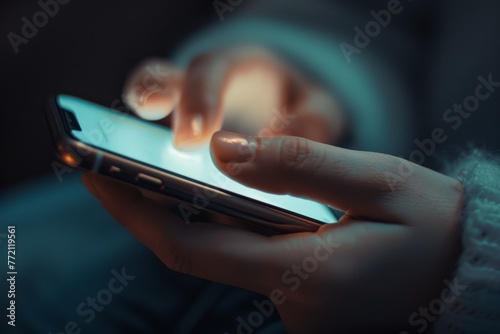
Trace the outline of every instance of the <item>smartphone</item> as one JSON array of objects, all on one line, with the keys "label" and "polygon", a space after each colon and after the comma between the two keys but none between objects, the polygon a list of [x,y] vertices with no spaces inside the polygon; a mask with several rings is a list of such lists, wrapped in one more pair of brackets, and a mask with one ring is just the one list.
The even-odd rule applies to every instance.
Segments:
[{"label": "smartphone", "polygon": [[66,165],[93,171],[137,186],[172,197],[179,201],[178,214],[188,223],[195,220],[200,211],[205,210],[221,213],[270,234],[303,231],[313,231],[323,224],[333,223],[338,220],[334,211],[329,207],[311,200],[287,195],[279,195],[263,192],[243,185],[231,179],[218,170],[211,159],[208,144],[193,151],[186,152],[178,150],[174,147],[172,129],[69,95],[58,95],[50,98],[45,109],[46,120],[58,158]]}]

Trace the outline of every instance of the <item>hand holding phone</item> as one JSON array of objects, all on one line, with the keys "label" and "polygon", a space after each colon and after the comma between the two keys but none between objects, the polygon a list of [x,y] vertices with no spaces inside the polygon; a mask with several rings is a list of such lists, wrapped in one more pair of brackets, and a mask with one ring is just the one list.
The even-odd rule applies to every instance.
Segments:
[{"label": "hand holding phone", "polygon": [[[97,174],[86,174],[83,181],[110,213],[148,247],[171,269],[194,276],[255,291],[269,298],[249,313],[254,315],[263,308],[272,312],[278,311],[288,331],[297,333],[320,332],[364,332],[378,328],[405,328],[409,315],[436,298],[443,280],[451,272],[459,252],[460,220],[463,191],[458,181],[396,157],[369,152],[352,151],[293,137],[264,138],[260,139],[219,131],[212,137],[211,150],[217,167],[223,172],[232,160],[240,172],[232,177],[242,183],[262,190],[291,193],[343,209],[347,212],[338,223],[322,225],[316,232],[303,232],[269,237],[231,226],[198,222],[186,225],[178,215],[144,196],[136,189]],[[393,190],[388,183],[384,173],[398,173],[401,162],[413,169],[413,173]],[[256,145],[254,159],[241,161],[241,146]],[[255,321],[255,317],[250,319],[243,313],[244,321]]]}]

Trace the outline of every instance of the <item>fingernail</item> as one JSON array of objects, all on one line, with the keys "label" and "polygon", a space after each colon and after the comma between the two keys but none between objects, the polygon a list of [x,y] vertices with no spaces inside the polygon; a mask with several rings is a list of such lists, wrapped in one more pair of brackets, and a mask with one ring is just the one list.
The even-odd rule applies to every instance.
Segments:
[{"label": "fingernail", "polygon": [[192,119],[185,121],[181,121],[180,118],[185,116],[180,116],[181,111],[177,111],[174,117],[173,127],[174,129],[174,144],[177,148],[182,149],[188,149],[194,146],[198,143],[202,142],[202,139],[204,123],[203,116],[199,114],[189,117]]},{"label": "fingernail", "polygon": [[93,183],[90,176],[86,173],[81,176],[81,178],[82,182],[89,192],[94,196],[99,199],[99,193],[97,189]]},{"label": "fingernail", "polygon": [[224,162],[249,162],[255,155],[257,144],[256,140],[253,138],[244,136],[230,132],[222,131],[214,134],[212,141],[212,147],[218,159]]},{"label": "fingernail", "polygon": [[191,129],[192,133],[191,133],[194,138],[200,137],[202,132],[203,120],[202,116],[201,115],[197,115],[193,117],[191,121]]}]

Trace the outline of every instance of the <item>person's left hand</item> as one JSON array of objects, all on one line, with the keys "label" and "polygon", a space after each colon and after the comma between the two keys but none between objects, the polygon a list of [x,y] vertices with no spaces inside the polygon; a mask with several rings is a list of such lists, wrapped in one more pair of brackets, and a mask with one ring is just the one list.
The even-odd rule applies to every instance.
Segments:
[{"label": "person's left hand", "polygon": [[246,185],[269,192],[307,197],[347,212],[338,223],[322,226],[317,232],[297,233],[268,237],[235,227],[212,223],[184,223],[180,217],[163,206],[143,196],[137,189],[95,174],[85,174],[82,181],[111,214],[173,270],[217,282],[249,289],[267,296],[274,302],[289,333],[332,333],[336,331],[372,332],[381,328],[404,329],[410,315],[439,295],[443,280],[451,271],[459,250],[459,224],[463,193],[461,184],[456,180],[398,158],[378,153],[353,151],[294,137],[254,138],[219,131],[212,137],[211,148],[214,161],[222,172],[238,171],[229,176]]}]

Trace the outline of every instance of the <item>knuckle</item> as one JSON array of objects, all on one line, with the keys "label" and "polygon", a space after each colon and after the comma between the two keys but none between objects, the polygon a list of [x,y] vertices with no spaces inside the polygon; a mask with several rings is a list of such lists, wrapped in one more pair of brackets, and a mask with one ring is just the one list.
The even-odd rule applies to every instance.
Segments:
[{"label": "knuckle", "polygon": [[294,170],[304,170],[313,171],[322,167],[325,160],[325,153],[319,149],[309,141],[303,138],[295,137],[282,137],[279,150],[279,162],[285,169]]},{"label": "knuckle", "polygon": [[369,178],[374,186],[379,192],[389,194],[396,194],[406,190],[408,186],[408,179],[413,174],[414,168],[409,161],[403,159],[392,155],[375,153],[377,154],[372,154],[369,160],[372,167],[368,169]]}]

